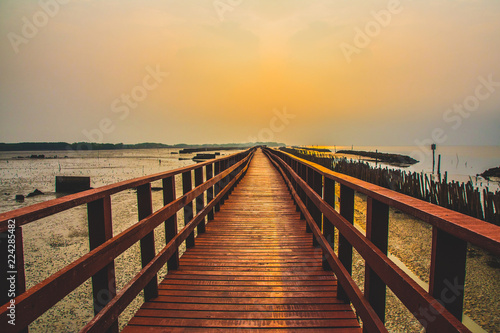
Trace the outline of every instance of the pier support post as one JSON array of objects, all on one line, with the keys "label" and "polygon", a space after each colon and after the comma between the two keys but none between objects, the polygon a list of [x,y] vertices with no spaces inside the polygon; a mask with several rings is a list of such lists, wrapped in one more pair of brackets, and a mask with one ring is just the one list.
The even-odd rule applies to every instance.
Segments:
[{"label": "pier support post", "polygon": [[[315,192],[322,198],[322,175],[318,172],[311,168],[308,168],[308,184],[312,189]],[[308,209],[315,222],[320,230],[322,230],[322,214],[320,210],[312,201],[308,199]],[[319,244],[315,237],[313,237],[313,246],[319,246]]]},{"label": "pier support post", "polygon": [[[196,187],[203,184],[203,168],[201,167],[194,170],[195,178],[195,187]],[[203,210],[204,206],[204,193],[201,193],[196,199],[196,214]],[[198,234],[206,232],[205,231],[205,218],[200,222],[197,227]]]},{"label": "pier support post", "polygon": [[[163,202],[165,206],[176,200],[175,176],[171,176],[162,180],[163,190]],[[177,214],[174,214],[164,222],[165,230],[165,239],[167,245],[177,234]],[[179,267],[179,253],[177,249],[174,254],[170,258],[167,262],[168,271],[175,270]]]},{"label": "pier support post", "polygon": [[[298,174],[301,179],[307,182],[306,171],[306,166],[303,164],[299,162],[298,167]],[[299,196],[306,207],[307,207],[307,201],[305,193],[301,187],[299,186],[298,192]],[[308,224],[306,222],[306,232],[311,233],[312,231]],[[300,219],[305,219],[304,213],[300,212]]]},{"label": "pier support post", "polygon": [[[353,224],[354,218],[354,190],[342,184],[341,183],[340,200],[340,215],[346,219],[349,223]],[[339,232],[339,239],[338,256],[342,264],[350,275],[352,274],[352,246],[344,236]],[[338,289],[338,298],[342,300],[347,303],[349,302],[349,298],[343,288],[339,284]]]},{"label": "pier support post", "polygon": [[[214,197],[217,197],[221,190],[221,186],[222,180],[221,180],[217,182],[214,187]],[[220,161],[218,161],[214,163],[214,176],[218,175],[221,171],[221,166]],[[220,210],[220,200],[215,206],[215,212],[221,211]]]},{"label": "pier support post", "polygon": [[467,242],[453,236],[433,226],[431,262],[429,293],[435,298],[452,314],[458,319],[462,320],[465,277]]},{"label": "pier support post", "polygon": [[[137,187],[138,211],[139,221],[151,215],[153,211],[152,206],[151,183],[145,184]],[[140,240],[141,256],[142,267],[144,268],[155,256],[155,248],[154,229]],[[144,295],[145,301],[147,301],[158,296],[158,288],[157,275],[155,274],[153,278],[149,282],[144,289]]]},{"label": "pier support post", "polygon": [[[212,164],[208,164],[205,169],[206,175],[206,181],[210,180],[213,176],[213,166]],[[211,202],[213,200],[214,194],[214,186],[211,186],[211,187],[207,189],[207,204]],[[211,209],[208,214],[207,220],[210,221],[214,219],[214,209]]]},{"label": "pier support post", "polygon": [[[187,171],[183,173],[182,172],[183,194],[189,193],[192,189],[192,184],[191,171]],[[187,203],[183,210],[184,212],[184,225],[186,225],[190,222],[193,217],[193,201]],[[186,248],[190,248],[195,246],[194,229],[188,236],[186,240]]]},{"label": "pier support post", "polygon": [[[326,203],[330,205],[335,210],[335,181],[325,176],[324,181],[324,192],[323,197]],[[332,223],[324,215],[323,220],[323,234],[325,238],[331,247],[334,250],[335,238],[335,229]],[[325,254],[324,254],[322,263],[323,269],[328,270],[332,270],[328,262]]]},{"label": "pier support post", "polygon": [[[113,237],[112,226],[111,201],[110,195],[106,197],[87,203],[87,213],[89,237],[89,247],[91,251]],[[116,285],[114,261],[113,261],[93,276],[92,280],[94,315],[97,315],[107,303],[116,296]],[[110,325],[107,333],[118,332],[118,321],[116,321]]]},{"label": "pier support post", "polygon": [[[367,197],[366,237],[385,254],[387,255],[388,247],[388,233],[389,211],[389,206],[370,197]],[[365,283],[364,292],[365,296],[382,322],[385,322],[386,292],[386,285],[374,271],[367,265],[365,265]]]}]

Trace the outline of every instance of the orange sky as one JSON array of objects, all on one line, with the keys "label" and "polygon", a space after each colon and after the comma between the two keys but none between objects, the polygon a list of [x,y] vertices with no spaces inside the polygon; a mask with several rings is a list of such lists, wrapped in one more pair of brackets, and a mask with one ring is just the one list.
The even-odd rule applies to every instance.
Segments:
[{"label": "orange sky", "polygon": [[[463,114],[448,109],[474,95],[482,78],[500,82],[500,2],[493,0],[378,1],[228,0],[157,1],[79,0],[67,1],[45,0],[52,5],[43,9],[38,1],[3,0],[0,4],[0,71],[0,142],[47,141],[153,142],[174,143],[245,142],[252,138],[262,138],[294,144],[347,145],[379,145],[412,144],[430,137],[433,129],[440,128],[447,134],[443,144],[500,144],[500,86],[494,86],[488,94],[473,111]],[[156,68],[165,74],[159,83],[146,77]],[[129,106],[121,97],[137,93]],[[284,110],[289,117],[280,122],[276,115]],[[28,31],[27,24],[33,24],[36,31]],[[145,78],[151,89],[144,90]],[[363,40],[358,31],[369,35]],[[346,54],[346,47],[357,52]]]}]

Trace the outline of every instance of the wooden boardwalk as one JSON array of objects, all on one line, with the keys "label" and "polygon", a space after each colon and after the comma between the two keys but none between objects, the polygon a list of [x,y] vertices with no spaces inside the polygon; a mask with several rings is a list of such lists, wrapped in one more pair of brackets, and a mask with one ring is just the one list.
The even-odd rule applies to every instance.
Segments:
[{"label": "wooden boardwalk", "polygon": [[214,220],[207,224],[205,233],[196,237],[196,245],[182,255],[178,270],[170,272],[159,287],[159,296],[143,305],[122,332],[218,331],[250,329],[269,330],[284,329],[292,331],[362,332],[351,306],[336,299],[337,282],[333,273],[323,270],[321,262],[322,251],[312,246],[312,234],[306,232],[306,222],[302,220],[281,177],[264,154],[258,149],[246,175],[221,207]]}]

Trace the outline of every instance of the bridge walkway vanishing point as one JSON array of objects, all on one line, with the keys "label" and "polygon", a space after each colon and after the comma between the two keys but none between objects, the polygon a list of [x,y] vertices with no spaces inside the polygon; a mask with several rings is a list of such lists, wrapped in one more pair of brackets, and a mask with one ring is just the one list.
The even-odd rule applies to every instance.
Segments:
[{"label": "bridge walkway vanishing point", "polygon": [[306,221],[301,219],[282,177],[262,151],[258,149],[245,176],[234,190],[211,222],[206,225],[206,232],[197,236],[195,246],[189,249],[182,255],[178,269],[169,273],[164,281],[159,284],[158,297],[146,302],[126,326],[123,332],[163,332],[187,329],[203,331],[227,329],[284,329],[300,331],[361,332],[360,326],[350,305],[337,299],[337,281],[333,273],[322,269],[322,251],[312,246],[312,233],[306,233]]}]

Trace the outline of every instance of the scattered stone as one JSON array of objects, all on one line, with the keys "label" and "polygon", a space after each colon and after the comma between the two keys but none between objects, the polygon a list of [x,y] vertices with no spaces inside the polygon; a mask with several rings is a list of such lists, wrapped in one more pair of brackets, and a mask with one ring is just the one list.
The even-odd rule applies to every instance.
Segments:
[{"label": "scattered stone", "polygon": [[24,195],[19,194],[15,196],[15,200],[19,202],[24,202],[25,198]]},{"label": "scattered stone", "polygon": [[37,189],[36,188],[33,192],[29,193],[26,197],[32,197],[40,195],[41,195],[45,194],[41,191]]}]

